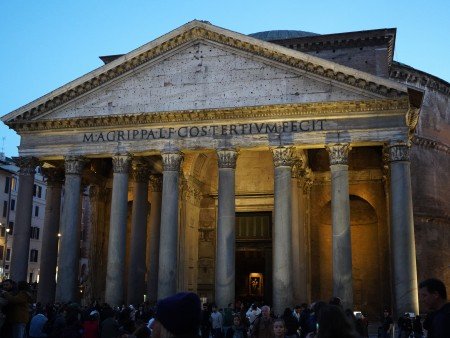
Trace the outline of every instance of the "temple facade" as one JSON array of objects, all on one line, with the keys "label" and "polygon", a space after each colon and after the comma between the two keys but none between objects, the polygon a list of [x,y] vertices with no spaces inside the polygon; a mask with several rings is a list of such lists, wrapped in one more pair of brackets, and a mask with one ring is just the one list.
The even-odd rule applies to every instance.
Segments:
[{"label": "temple facade", "polygon": [[436,275],[449,284],[449,206],[442,193],[449,187],[449,122],[449,83],[392,60],[396,29],[390,29],[323,35],[302,32],[244,35],[194,20],[126,54],[101,58],[105,65],[2,117],[2,121],[20,134],[20,181],[17,204],[22,212],[16,216],[16,235],[11,264],[11,278],[18,280],[26,278],[34,168],[40,164],[48,180],[38,296],[40,302],[77,300],[81,289],[86,298],[99,298],[113,305],[156,300],[182,290],[196,291],[203,299],[223,307],[236,299],[268,301],[277,313],[294,304],[339,296],[345,306],[375,314],[390,305],[396,313],[418,312],[417,279]]}]

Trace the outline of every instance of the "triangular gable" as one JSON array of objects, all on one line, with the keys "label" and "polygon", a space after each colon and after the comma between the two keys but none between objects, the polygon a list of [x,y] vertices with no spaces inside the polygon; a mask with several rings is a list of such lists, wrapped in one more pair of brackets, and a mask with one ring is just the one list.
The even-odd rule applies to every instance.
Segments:
[{"label": "triangular gable", "polygon": [[285,66],[300,70],[307,74],[338,83],[379,98],[407,96],[406,87],[396,82],[381,78],[325,60],[241,34],[233,32],[202,22],[194,20],[167,34],[81,77],[30,103],[2,117],[2,121],[13,127],[17,123],[35,120],[40,116],[47,114],[55,109],[112,81],[150,62],[162,57],[186,44],[202,40],[240,50]]}]

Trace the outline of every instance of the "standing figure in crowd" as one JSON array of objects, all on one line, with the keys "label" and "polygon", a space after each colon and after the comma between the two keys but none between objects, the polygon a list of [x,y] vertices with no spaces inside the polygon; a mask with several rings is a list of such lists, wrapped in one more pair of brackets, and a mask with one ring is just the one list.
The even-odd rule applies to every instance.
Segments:
[{"label": "standing figure in crowd", "polygon": [[206,303],[202,305],[203,306],[201,314],[201,337],[204,338],[209,338],[210,333],[211,331],[211,327],[210,316],[211,314]]},{"label": "standing figure in crowd", "polygon": [[283,324],[286,332],[285,333],[286,337],[291,338],[297,338],[298,323],[291,309],[287,307],[284,311],[282,318],[281,318],[284,322]]},{"label": "standing figure in crowd", "polygon": [[427,338],[450,337],[450,304],[447,300],[447,295],[446,288],[443,282],[438,279],[432,278],[424,281],[419,284],[419,297],[425,311],[427,311],[427,315],[423,326],[427,331]]},{"label": "standing figure in crowd", "polygon": [[241,317],[237,315],[233,317],[233,325],[227,332],[225,338],[247,338],[247,332],[246,328],[241,322]]},{"label": "standing figure in crowd", "polygon": [[270,314],[270,307],[266,305],[261,308],[261,315],[256,318],[252,327],[251,332],[251,338],[272,338],[274,334],[273,331],[273,320]]},{"label": "standing figure in crowd", "polygon": [[213,338],[222,338],[222,332],[223,320],[222,315],[218,310],[216,305],[214,304],[212,307],[212,312],[210,317],[212,330],[211,334]]},{"label": "standing figure in crowd", "polygon": [[327,304],[319,308],[321,309],[317,311],[317,319],[318,319],[316,328],[313,332],[308,333],[307,338],[358,338],[359,336],[356,331],[352,322],[346,315],[340,306],[336,305],[331,305]]},{"label": "standing figure in crowd", "polygon": [[[26,281],[20,281],[18,284],[18,291],[15,295],[12,290],[12,284],[8,282],[11,286],[7,285],[5,291],[2,291],[2,295],[8,302],[6,309],[6,321],[9,325],[10,329],[10,336],[13,338],[26,338],[26,326],[30,319],[29,307],[32,302],[31,294],[29,291],[29,287]],[[9,287],[11,291],[7,291]],[[8,338],[8,335],[4,336]]]},{"label": "standing figure in crowd", "polygon": [[391,337],[393,330],[394,325],[393,322],[392,318],[388,309],[385,309],[383,313],[383,320],[382,325],[379,329],[379,337],[382,338],[387,338]]},{"label": "standing figure in crowd", "polygon": [[229,303],[227,309],[226,307],[223,311],[223,336],[225,336],[226,337],[228,329],[233,325],[233,312],[232,303]]}]

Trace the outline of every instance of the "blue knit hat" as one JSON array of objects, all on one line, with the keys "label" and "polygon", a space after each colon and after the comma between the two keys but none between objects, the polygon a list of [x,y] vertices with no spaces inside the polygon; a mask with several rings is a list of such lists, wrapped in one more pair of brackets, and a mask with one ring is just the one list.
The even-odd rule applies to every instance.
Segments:
[{"label": "blue knit hat", "polygon": [[201,305],[199,297],[195,293],[187,292],[183,292],[160,300],[157,304],[155,317],[164,327],[166,329],[173,334],[177,335],[186,334],[198,334],[201,312]]}]

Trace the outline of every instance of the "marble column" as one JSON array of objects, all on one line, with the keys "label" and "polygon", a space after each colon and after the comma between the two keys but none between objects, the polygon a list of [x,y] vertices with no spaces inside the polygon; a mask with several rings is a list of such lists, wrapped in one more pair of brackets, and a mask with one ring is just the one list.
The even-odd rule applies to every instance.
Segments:
[{"label": "marble column", "polygon": [[305,168],[299,179],[299,234],[299,240],[301,244],[299,261],[300,279],[300,303],[311,303],[311,285],[310,246],[310,227],[309,225],[310,221],[309,217],[310,203],[310,192],[313,181],[313,174],[310,168]]},{"label": "marble column", "polygon": [[105,301],[112,306],[120,306],[124,304],[125,276],[126,242],[127,217],[128,201],[128,182],[131,157],[129,154],[118,154],[112,157],[113,167],[113,183],[110,218],[110,227],[108,245],[108,251],[107,270],[105,294]]},{"label": "marble column", "polygon": [[15,223],[13,233],[14,240],[11,260],[10,277],[16,281],[26,281],[27,277],[29,256],[30,237],[31,229],[31,221],[33,205],[33,189],[35,173],[35,170],[39,163],[37,159],[32,157],[19,157],[14,159],[16,164],[19,168],[19,185],[17,199],[17,203]]},{"label": "marble column", "polygon": [[158,299],[164,298],[171,295],[175,294],[177,290],[177,269],[178,247],[178,218],[179,212],[178,207],[179,185],[179,172],[182,159],[182,154],[176,151],[162,153],[163,167],[163,182],[160,239],[158,282]]},{"label": "marble column", "polygon": [[293,293],[292,260],[292,247],[291,243],[292,229],[292,222],[291,199],[292,195],[291,180],[291,168],[293,160],[293,149],[290,147],[278,147],[272,149],[274,165],[274,215],[273,242],[273,306],[275,315],[281,315],[286,307],[292,306]]},{"label": "marble column", "polygon": [[53,303],[55,299],[56,285],[56,271],[58,252],[58,236],[60,224],[61,195],[62,185],[64,179],[63,170],[59,168],[47,168],[43,170],[46,180],[47,185],[46,192],[46,203],[42,239],[42,245],[40,262],[39,285],[37,295],[37,301],[43,304]]},{"label": "marble column", "polygon": [[147,283],[147,291],[148,299],[152,304],[157,302],[158,280],[159,250],[161,216],[162,183],[162,175],[151,175],[150,178],[151,202],[150,221],[147,252],[148,256]]},{"label": "marble column", "polygon": [[393,275],[393,283],[395,302],[395,311],[397,315],[407,312],[419,312],[415,245],[413,212],[410,170],[410,151],[409,144],[403,143],[394,143],[389,146],[390,172],[391,206],[391,248]]},{"label": "marble column", "polygon": [[77,288],[79,272],[80,238],[81,233],[80,222],[80,199],[82,172],[86,161],[84,158],[76,156],[65,156],[65,174],[64,197],[60,229],[60,234],[58,270],[56,297],[56,302],[69,302],[77,300]]},{"label": "marble column", "polygon": [[348,154],[351,148],[349,144],[330,144],[325,147],[329,153],[331,174],[331,181],[332,189],[331,193],[332,223],[332,232],[333,236],[332,243],[332,251],[333,263],[332,267],[333,285],[333,296],[341,298],[344,308],[353,308],[353,292],[352,269],[351,233],[350,224],[350,211],[349,188],[348,161]]},{"label": "marble column", "polygon": [[233,149],[217,149],[219,173],[218,184],[218,213],[216,251],[215,278],[215,300],[219,308],[226,308],[229,303],[234,303],[235,293],[235,195],[235,172],[237,155],[237,151]]},{"label": "marble column", "polygon": [[132,216],[131,235],[130,252],[128,268],[127,303],[138,305],[144,301],[145,285],[146,261],[147,220],[148,210],[148,189],[149,169],[147,163],[141,159],[133,161],[134,194],[133,192],[134,199],[132,209]]}]

